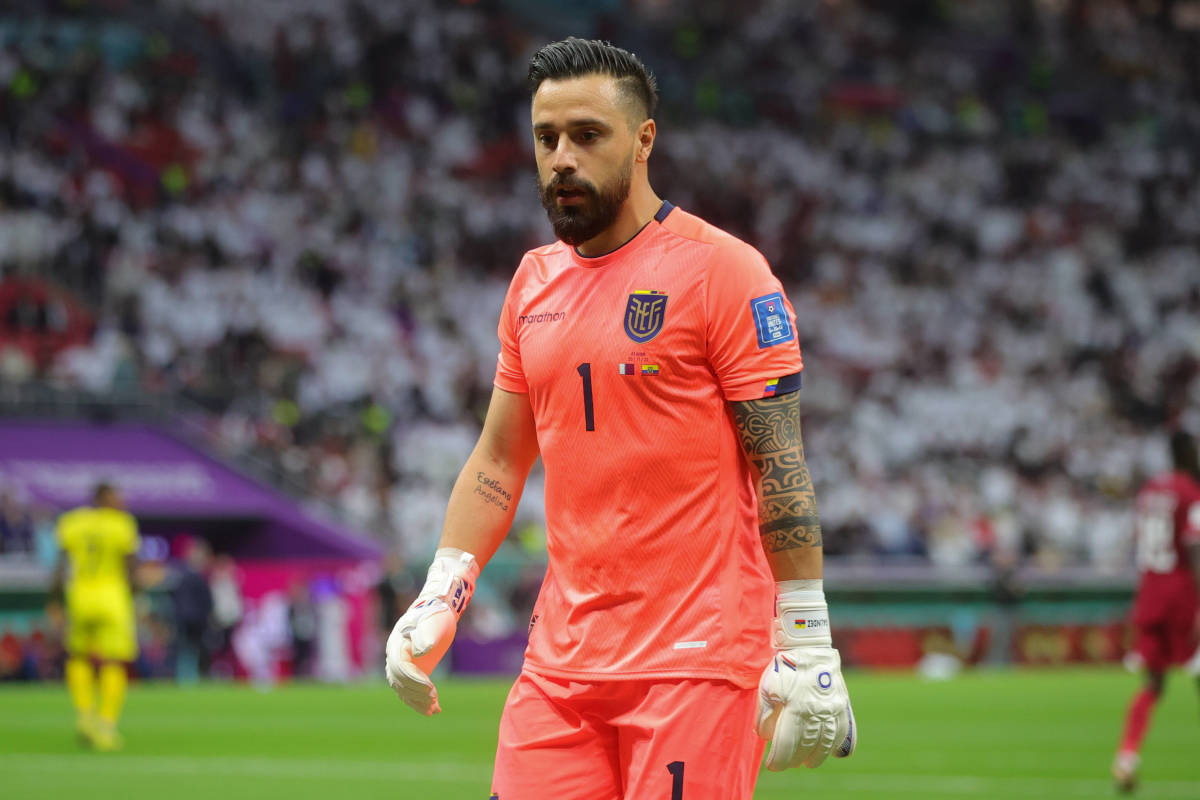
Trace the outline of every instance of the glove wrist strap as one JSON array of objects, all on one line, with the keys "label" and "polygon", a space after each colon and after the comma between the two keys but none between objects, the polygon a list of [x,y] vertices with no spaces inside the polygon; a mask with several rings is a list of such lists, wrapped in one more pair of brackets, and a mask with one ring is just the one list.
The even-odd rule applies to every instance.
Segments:
[{"label": "glove wrist strap", "polygon": [[472,598],[476,582],[480,572],[480,566],[474,555],[456,548],[440,548],[436,552],[427,574],[426,581],[413,607],[420,607],[424,601],[440,600],[456,614],[459,618]]},{"label": "glove wrist strap", "polygon": [[[774,645],[778,649],[806,646],[832,646],[831,631],[827,605],[823,591],[819,588],[792,589],[798,582],[780,582],[776,603],[776,616],[774,628]],[[805,582],[811,586],[814,582]]]}]

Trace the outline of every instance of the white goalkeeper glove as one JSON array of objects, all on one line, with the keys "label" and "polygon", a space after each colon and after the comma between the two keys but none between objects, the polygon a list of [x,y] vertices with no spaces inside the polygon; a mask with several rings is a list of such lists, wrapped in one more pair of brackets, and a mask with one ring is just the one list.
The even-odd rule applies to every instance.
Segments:
[{"label": "white goalkeeper glove", "polygon": [[846,686],[841,673],[840,655],[831,645],[829,618],[821,581],[788,581],[779,583],[773,636],[776,653],[760,679],[757,735],[772,742],[766,764],[769,770],[778,771],[803,764],[811,768],[819,766],[828,756],[847,757],[853,753],[857,742],[857,730]]},{"label": "white goalkeeper glove", "polygon": [[473,594],[480,567],[474,556],[456,548],[441,548],[436,551],[423,588],[415,601],[396,623],[386,643],[385,674],[389,685],[406,704],[421,714],[429,716],[440,711],[436,689],[429,676],[444,655],[453,640],[459,620]]}]

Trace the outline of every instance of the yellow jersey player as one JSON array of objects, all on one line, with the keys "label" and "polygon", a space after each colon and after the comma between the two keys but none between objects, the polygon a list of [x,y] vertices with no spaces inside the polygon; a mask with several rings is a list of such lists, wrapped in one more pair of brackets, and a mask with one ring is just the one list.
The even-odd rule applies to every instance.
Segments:
[{"label": "yellow jersey player", "polygon": [[[53,596],[64,597],[67,615],[65,679],[77,714],[77,728],[80,736],[98,750],[116,750],[122,746],[116,725],[125,699],[127,677],[126,666],[137,654],[132,591],[139,541],[135,519],[123,509],[120,494],[114,486],[103,482],[94,489],[93,504],[63,513],[57,523],[56,538],[61,551],[54,575]],[[100,665],[97,673],[93,661]]]}]

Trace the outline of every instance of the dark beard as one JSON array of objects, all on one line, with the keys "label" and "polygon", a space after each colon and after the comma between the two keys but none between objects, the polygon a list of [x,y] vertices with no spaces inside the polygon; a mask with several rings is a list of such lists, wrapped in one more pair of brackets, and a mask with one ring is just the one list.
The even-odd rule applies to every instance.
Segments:
[{"label": "dark beard", "polygon": [[[577,246],[598,236],[613,224],[630,192],[632,172],[632,163],[628,163],[613,183],[602,192],[594,184],[571,175],[558,174],[545,186],[538,179],[541,202],[557,237],[568,245]],[[574,206],[559,206],[556,201],[556,193],[561,187],[583,191],[586,197],[585,203]]]}]

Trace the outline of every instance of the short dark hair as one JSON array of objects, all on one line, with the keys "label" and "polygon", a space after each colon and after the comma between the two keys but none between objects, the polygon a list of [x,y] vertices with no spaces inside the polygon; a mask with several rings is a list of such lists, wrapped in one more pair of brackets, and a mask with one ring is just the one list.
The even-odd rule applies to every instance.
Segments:
[{"label": "short dark hair", "polygon": [[639,102],[644,109],[646,118],[653,117],[658,101],[656,78],[636,55],[602,40],[588,40],[571,37],[543,46],[529,61],[528,82],[530,93],[535,93],[543,81],[580,77],[592,74],[606,74],[616,79],[622,92]]}]

